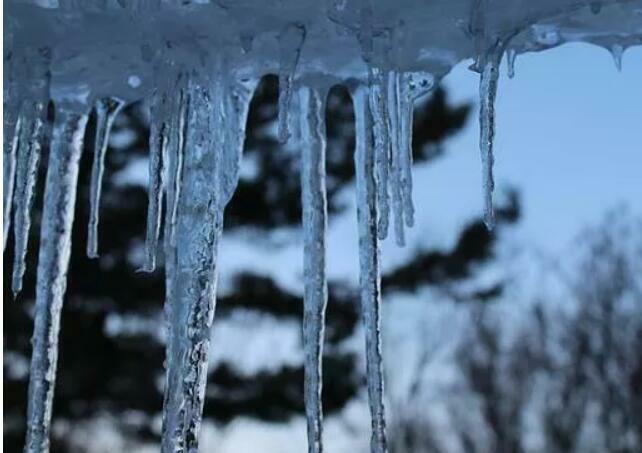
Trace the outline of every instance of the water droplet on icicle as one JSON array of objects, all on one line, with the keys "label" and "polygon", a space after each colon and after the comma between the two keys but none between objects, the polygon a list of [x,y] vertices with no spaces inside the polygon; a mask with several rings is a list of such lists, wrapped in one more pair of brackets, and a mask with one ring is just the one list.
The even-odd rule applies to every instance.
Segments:
[{"label": "water droplet on icicle", "polygon": [[322,452],[322,405],[321,401],[322,381],[322,363],[326,305],[328,296],[326,279],[325,238],[327,226],[327,208],[325,175],[325,93],[308,87],[302,87],[299,91],[302,162],[301,180],[302,194],[304,250],[304,299],[303,340],[305,355],[305,370],[304,389],[308,437],[308,452],[317,453]]},{"label": "water droplet on icicle", "polygon": [[368,390],[372,427],[371,451],[377,453],[386,453],[384,390],[381,335],[380,253],[377,235],[377,192],[375,172],[375,159],[372,138],[372,120],[369,104],[369,95],[366,87],[358,87],[353,94],[353,102],[355,113],[356,145],[355,160],[357,195],[357,211],[359,238],[360,284],[360,296],[366,336],[366,358]]},{"label": "water droplet on icicle", "polygon": [[494,157],[493,150],[495,130],[495,101],[496,97],[499,73],[499,64],[501,60],[502,53],[500,45],[486,54],[482,70],[480,81],[480,145],[482,168],[482,182],[484,194],[484,222],[489,230],[493,230],[495,223],[495,217],[493,205],[494,177],[493,173]]},{"label": "water droplet on icicle", "polygon": [[66,280],[71,250],[71,238],[80,158],[82,150],[83,138],[88,115],[74,111],[69,111],[58,108],[56,112],[54,128],[46,180],[42,219],[40,248],[38,262],[34,328],[32,343],[33,347],[29,380],[27,419],[27,431],[25,453],[39,453],[49,451],[49,436],[58,351],[58,339],[62,306],[66,287]]},{"label": "water droplet on icicle", "polygon": [[290,24],[283,29],[278,38],[280,58],[279,79],[278,118],[278,138],[281,143],[287,142],[291,134],[289,122],[289,111],[291,102],[294,76],[299,59],[301,51],[305,38],[306,31],[304,26],[299,24]]},{"label": "water droplet on icicle", "polygon": [[41,101],[24,101],[20,117],[20,135],[18,142],[15,192],[13,197],[14,205],[14,230],[15,248],[12,281],[12,290],[15,297],[22,289],[22,282],[26,266],[25,262],[27,253],[31,221],[31,213],[35,192],[42,145],[44,137],[44,124],[46,120],[46,110],[47,102]]},{"label": "water droplet on icicle", "polygon": [[118,114],[124,106],[125,102],[117,98],[104,98],[97,101],[95,106],[96,118],[96,133],[94,145],[94,153],[92,166],[90,192],[90,214],[88,225],[87,254],[89,258],[98,258],[98,233],[100,201],[102,189],[102,182],[105,165],[105,158],[109,140],[109,136],[115,119]]}]

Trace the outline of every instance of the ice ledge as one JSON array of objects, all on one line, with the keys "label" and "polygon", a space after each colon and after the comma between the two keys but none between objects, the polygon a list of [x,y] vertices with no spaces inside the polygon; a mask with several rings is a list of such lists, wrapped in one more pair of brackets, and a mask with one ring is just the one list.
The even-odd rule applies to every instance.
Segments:
[{"label": "ice ledge", "polygon": [[617,56],[629,47],[642,43],[642,0],[397,0],[393,1],[373,0],[283,0],[277,3],[258,0],[179,1],[175,0],[48,0],[13,0],[5,3],[4,59],[10,63],[27,50],[47,48],[51,51],[51,94],[53,99],[80,84],[88,85],[93,99],[114,96],[130,101],[148,97],[162,60],[178,67],[202,69],[205,74],[223,70],[244,78],[277,72],[289,43],[287,27],[300,27],[305,33],[296,74],[298,80],[325,79],[334,82],[365,78],[367,74],[366,60],[373,66],[400,70],[428,72],[440,78],[461,60],[482,58],[501,39],[511,55],[541,50],[576,41],[596,44],[610,50]]}]

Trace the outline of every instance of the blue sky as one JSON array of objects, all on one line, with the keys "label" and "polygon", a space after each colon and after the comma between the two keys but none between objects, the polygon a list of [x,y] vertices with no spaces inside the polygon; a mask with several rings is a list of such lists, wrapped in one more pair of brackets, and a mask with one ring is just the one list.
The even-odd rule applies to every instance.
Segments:
[{"label": "blue sky", "polygon": [[[517,187],[522,195],[523,217],[517,227],[511,230],[511,240],[553,257],[565,251],[583,227],[600,222],[607,210],[626,203],[634,214],[642,215],[642,48],[632,48],[625,53],[622,73],[618,72],[609,53],[599,47],[580,44],[569,44],[546,52],[522,55],[517,58],[515,78],[509,80],[503,65],[497,100],[496,174],[498,192],[507,187]],[[382,245],[384,270],[403,262],[418,247],[447,247],[455,242],[463,225],[482,213],[482,201],[477,112],[479,76],[468,69],[469,62],[462,62],[443,81],[452,103],[472,102],[475,107],[464,130],[447,141],[445,156],[438,160],[415,168],[413,197],[416,205],[416,226],[407,233],[407,246],[399,249],[390,238]],[[328,240],[328,271],[331,278],[357,280],[358,262],[353,186],[344,195],[351,209],[331,224]],[[301,261],[300,240],[292,242],[289,235],[290,246],[271,251],[261,260],[251,260],[257,271],[271,274],[285,286],[300,291]],[[248,266],[248,256],[256,252],[257,243],[242,237],[234,239],[227,237],[221,255],[223,275]],[[283,272],[285,264],[291,272]]]},{"label": "blue sky", "polygon": [[[582,226],[599,221],[606,210],[620,203],[627,203],[635,214],[642,212],[642,48],[633,48],[625,53],[622,74],[617,71],[610,54],[602,48],[580,44],[570,44],[546,52],[519,56],[516,63],[516,77],[511,80],[502,72],[497,100],[496,181],[499,188],[512,184],[521,190],[524,204],[524,215],[520,227],[524,239],[551,253],[557,253],[568,244]],[[477,121],[473,118],[464,133],[453,138],[448,145],[448,157],[434,165],[434,172],[440,172],[439,183],[450,185],[452,204],[475,204],[467,209],[462,206],[451,206],[456,211],[479,212],[481,208],[480,179],[477,145],[479,131]],[[478,76],[467,69],[465,65],[458,65],[444,81],[452,100],[461,101],[477,98]],[[448,196],[448,189],[426,182],[428,189],[438,191],[440,197]],[[416,199],[421,200],[424,196],[415,192]],[[418,191],[423,184],[417,181]]]}]

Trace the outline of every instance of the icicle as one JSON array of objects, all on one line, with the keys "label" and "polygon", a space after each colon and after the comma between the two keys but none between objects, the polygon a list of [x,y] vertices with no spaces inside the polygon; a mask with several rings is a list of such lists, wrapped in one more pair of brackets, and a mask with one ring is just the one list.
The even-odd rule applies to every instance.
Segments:
[{"label": "icicle", "polygon": [[17,153],[16,184],[14,197],[14,230],[15,248],[12,281],[12,290],[15,297],[21,291],[23,276],[25,272],[25,263],[31,223],[31,210],[33,203],[44,132],[44,122],[46,118],[46,103],[41,101],[26,101],[23,105],[20,119],[21,127],[19,142]]},{"label": "icicle", "polygon": [[94,155],[92,167],[90,193],[90,215],[88,227],[87,254],[89,258],[98,258],[98,236],[99,214],[100,202],[105,159],[109,137],[113,123],[116,117],[126,102],[114,97],[98,100],[95,107],[97,119],[94,149]]},{"label": "icicle", "polygon": [[280,54],[278,116],[278,138],[281,143],[287,142],[291,134],[289,124],[289,110],[291,101],[293,81],[300,54],[305,38],[306,31],[304,26],[299,24],[290,24],[280,33],[279,38]]},{"label": "icicle", "polygon": [[163,177],[163,158],[167,153],[166,148],[168,144],[170,123],[167,115],[168,93],[162,92],[156,92],[152,100],[150,132],[149,147],[150,145],[149,168],[148,208],[147,217],[144,271],[153,272],[156,267],[156,260],[161,221],[161,207],[163,199],[164,182]]},{"label": "icicle", "polygon": [[400,164],[400,187],[405,222],[406,226],[411,227],[414,225],[414,206],[412,196],[412,167],[413,163],[412,144],[412,127],[413,121],[414,99],[410,90],[409,77],[407,74],[400,74],[401,85],[399,89],[398,115],[399,131],[399,148],[400,154],[399,158]]},{"label": "icicle", "polygon": [[355,163],[357,190],[357,210],[359,237],[360,285],[360,295],[366,334],[367,377],[372,426],[371,452],[384,453],[386,449],[384,403],[384,386],[383,379],[380,317],[381,299],[379,261],[379,248],[377,236],[377,222],[376,183],[374,163],[375,159],[372,140],[372,118],[368,103],[368,93],[364,87],[358,87],[353,94],[353,101],[355,113],[356,143]]},{"label": "icicle", "polygon": [[56,117],[47,173],[42,219],[41,236],[37,278],[34,331],[32,341],[33,349],[31,363],[28,397],[26,453],[40,453],[48,451],[49,441],[49,430],[56,371],[58,339],[61,312],[71,249],[71,238],[79,163],[82,149],[83,136],[87,121],[87,114],[58,108]]},{"label": "icicle", "polygon": [[[234,155],[243,145],[242,138],[249,95],[243,101],[231,99],[235,96],[222,75],[213,84],[193,74],[189,81],[186,95],[189,100],[187,106],[186,137],[183,180],[177,212],[174,241],[166,241],[167,298],[166,311],[169,322],[169,334],[167,350],[167,377],[164,406],[162,451],[168,453],[177,451],[196,452],[198,447],[198,439],[205,393],[211,324],[214,316],[217,276],[217,249],[222,230],[226,190],[230,189],[229,182],[223,181],[236,161],[224,157]],[[235,147],[231,152],[227,147]]]},{"label": "icicle", "polygon": [[226,145],[221,149],[222,155],[222,166],[225,170],[221,172],[221,177],[220,181],[221,189],[221,202],[224,206],[230,201],[237,186],[239,178],[239,174],[242,156],[247,118],[249,107],[254,91],[258,83],[258,79],[248,79],[236,84],[230,88],[230,93],[223,98],[223,107],[227,123],[228,125],[225,130],[225,141]]},{"label": "icicle", "polygon": [[619,73],[622,69],[622,59],[624,51],[625,50],[623,46],[618,44],[616,44],[611,47],[611,52],[614,62],[615,66]]},{"label": "icicle", "polygon": [[400,94],[399,74],[393,70],[389,76],[389,82],[387,87],[389,132],[391,147],[390,190],[392,195],[392,207],[396,244],[400,246],[405,246],[404,222],[402,186],[402,175],[403,169],[402,165],[403,153],[401,141]]},{"label": "icicle", "polygon": [[[20,120],[17,114],[17,106],[10,101],[3,104],[4,110],[3,127],[4,133],[3,156],[3,252],[6,247],[11,221],[11,208],[15,183],[16,157],[20,127]],[[5,100],[7,96],[5,93]]]},{"label": "icicle", "polygon": [[302,154],[302,168],[301,172],[304,248],[304,300],[303,341],[305,353],[305,373],[304,388],[308,435],[308,452],[317,453],[322,452],[322,405],[321,401],[322,381],[322,362],[325,321],[325,312],[327,301],[327,290],[325,260],[325,236],[327,225],[327,208],[325,178],[325,94],[308,87],[302,87],[299,92]]},{"label": "icicle", "polygon": [[383,72],[377,69],[370,68],[370,94],[369,99],[373,120],[374,143],[375,149],[375,165],[378,182],[377,188],[378,192],[377,197],[379,217],[378,224],[378,237],[383,240],[387,237],[388,232],[390,211],[389,200],[388,182],[390,162],[390,138],[388,126],[388,111],[387,98],[388,72]]},{"label": "icicle", "polygon": [[187,89],[186,82],[187,76],[181,75],[178,81],[178,102],[174,108],[169,145],[167,149],[168,173],[168,182],[166,206],[169,217],[169,222],[165,227],[165,233],[172,244],[175,244],[175,228],[177,219],[180,196],[182,186],[183,170],[183,161],[184,157],[187,125],[187,113],[189,106],[190,98]]},{"label": "icicle", "polygon": [[502,54],[501,46],[498,45],[486,55],[480,80],[480,144],[482,167],[482,181],[484,193],[484,222],[489,230],[493,229],[495,222],[495,218],[493,206],[493,193],[494,187],[493,166],[494,162],[493,147],[495,128],[495,111],[494,106],[497,90],[499,71],[499,66]]},{"label": "icicle", "polygon": [[515,74],[515,66],[516,54],[517,56],[515,49],[511,48],[510,48],[506,51],[507,63],[507,74],[510,79],[513,79]]}]

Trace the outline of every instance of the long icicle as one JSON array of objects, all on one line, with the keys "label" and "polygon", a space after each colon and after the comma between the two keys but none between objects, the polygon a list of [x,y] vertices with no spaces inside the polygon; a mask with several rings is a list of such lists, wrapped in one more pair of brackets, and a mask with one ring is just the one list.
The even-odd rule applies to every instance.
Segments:
[{"label": "long icicle", "polygon": [[71,250],[71,238],[79,164],[82,149],[83,137],[87,121],[88,114],[59,108],[56,117],[47,173],[44,203],[42,217],[41,238],[37,276],[34,330],[32,341],[33,349],[31,363],[28,395],[26,453],[40,453],[49,451],[49,434],[58,350],[58,336],[60,325],[60,317],[66,285],[66,280]]},{"label": "long icicle", "polygon": [[195,452],[198,448],[198,438],[204,401],[211,327],[216,303],[217,265],[217,250],[223,222],[219,180],[221,169],[221,152],[219,147],[226,146],[221,139],[225,133],[224,115],[220,108],[224,90],[220,88],[222,81],[217,79],[217,87],[213,90],[209,81],[193,75],[188,82],[189,103],[183,180],[175,232],[176,241],[169,241],[171,262],[169,266],[167,312],[169,323],[169,334],[167,350],[167,376],[164,409],[162,451],[167,453],[176,451]]},{"label": "long icicle", "polygon": [[87,255],[90,258],[98,258],[98,233],[100,201],[102,189],[102,182],[105,165],[105,158],[108,145],[109,137],[115,118],[124,106],[125,102],[117,98],[112,97],[98,100],[95,106],[95,110],[97,119],[93,161],[92,166],[90,192],[90,214],[88,226]]},{"label": "long icicle", "polygon": [[304,248],[304,297],[303,342],[305,354],[305,370],[304,389],[308,437],[308,453],[322,453],[322,363],[326,305],[328,296],[326,279],[325,240],[327,225],[327,207],[325,177],[325,93],[309,87],[302,87],[299,91],[301,129],[302,163],[301,175]]},{"label": "long icicle", "polygon": [[499,44],[485,55],[480,81],[480,145],[482,168],[482,180],[484,195],[484,222],[489,230],[493,230],[495,223],[495,217],[493,205],[494,178],[493,173],[494,158],[493,149],[495,129],[495,103],[499,73],[499,67],[503,51],[503,47]]},{"label": "long icicle", "polygon": [[25,101],[20,117],[21,127],[17,155],[16,178],[16,185],[13,199],[14,203],[14,232],[15,248],[12,281],[12,290],[15,297],[22,289],[22,283],[26,265],[25,265],[31,222],[31,213],[34,197],[44,133],[44,123],[46,119],[46,109],[47,103],[43,101]]},{"label": "long icicle", "polygon": [[280,58],[279,78],[278,119],[278,138],[281,143],[287,142],[291,134],[289,123],[289,111],[291,102],[294,76],[299,59],[302,47],[305,40],[306,31],[303,25],[297,24],[291,24],[286,26],[279,36]]},{"label": "long icicle", "polygon": [[384,384],[382,362],[381,329],[380,307],[381,303],[380,274],[380,254],[377,233],[377,225],[376,180],[374,170],[374,154],[372,132],[372,118],[369,106],[367,89],[361,86],[353,92],[353,103],[355,112],[356,144],[355,162],[357,193],[357,209],[359,240],[360,282],[360,295],[366,334],[367,377],[372,426],[371,452],[382,453],[386,452],[385,418],[384,412]]},{"label": "long icicle", "polygon": [[[15,183],[16,161],[16,157],[20,127],[20,122],[17,103],[6,99],[3,105],[4,109],[3,128],[4,133],[3,154],[3,251],[6,247],[6,245],[11,223],[11,208]],[[7,92],[4,99],[8,96]]]}]

